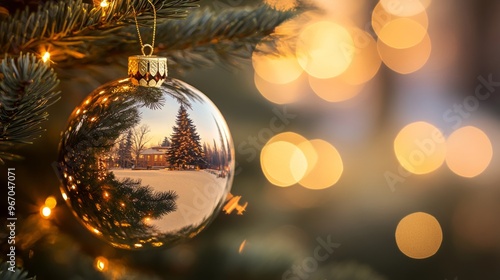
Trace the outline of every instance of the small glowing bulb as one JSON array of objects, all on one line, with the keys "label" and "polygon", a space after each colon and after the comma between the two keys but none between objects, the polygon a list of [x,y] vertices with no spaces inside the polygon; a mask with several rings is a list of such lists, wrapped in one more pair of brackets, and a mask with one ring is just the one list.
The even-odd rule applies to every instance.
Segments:
[{"label": "small glowing bulb", "polygon": [[97,257],[95,260],[95,265],[96,269],[100,271],[104,271],[107,270],[108,266],[108,260],[106,258],[102,257]]},{"label": "small glowing bulb", "polygon": [[51,209],[55,208],[56,204],[57,206],[57,202],[56,200],[53,196],[49,196],[45,201],[45,206],[46,206]]},{"label": "small glowing bulb", "polygon": [[42,61],[45,62],[51,61],[50,60],[50,54],[47,50],[43,55],[42,57]]},{"label": "small glowing bulb", "polygon": [[49,207],[45,206],[41,208],[41,213],[42,217],[47,218],[51,215],[51,209]]},{"label": "small glowing bulb", "polygon": [[101,7],[104,8],[109,6],[109,4],[106,0],[102,0],[100,4]]}]

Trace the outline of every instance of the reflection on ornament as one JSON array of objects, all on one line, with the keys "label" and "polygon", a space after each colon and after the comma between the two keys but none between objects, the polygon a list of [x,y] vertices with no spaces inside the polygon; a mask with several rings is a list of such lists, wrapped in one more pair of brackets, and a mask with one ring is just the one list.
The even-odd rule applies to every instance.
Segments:
[{"label": "reflection on ornament", "polygon": [[61,139],[58,162],[61,174],[62,192],[66,201],[80,221],[92,232],[116,247],[130,249],[170,246],[195,236],[210,223],[221,210],[231,188],[234,170],[234,150],[232,140],[224,119],[212,102],[195,88],[181,81],[166,77],[161,87],[143,87],[134,85],[130,79],[117,80],[97,88],[72,114]]}]

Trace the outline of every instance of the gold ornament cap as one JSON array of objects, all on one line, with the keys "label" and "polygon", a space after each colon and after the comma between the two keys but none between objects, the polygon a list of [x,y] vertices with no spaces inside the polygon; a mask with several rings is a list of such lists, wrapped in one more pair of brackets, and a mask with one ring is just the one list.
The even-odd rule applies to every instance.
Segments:
[{"label": "gold ornament cap", "polygon": [[167,58],[153,55],[137,55],[128,57],[128,75],[133,85],[148,87],[160,87],[164,81],[167,76],[168,72],[167,65]]}]

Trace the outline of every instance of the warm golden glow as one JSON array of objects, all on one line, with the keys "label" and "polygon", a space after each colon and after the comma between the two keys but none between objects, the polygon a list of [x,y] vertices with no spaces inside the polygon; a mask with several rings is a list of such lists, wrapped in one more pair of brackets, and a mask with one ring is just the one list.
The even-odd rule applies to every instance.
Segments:
[{"label": "warm golden glow", "polygon": [[394,151],[399,162],[403,168],[415,174],[424,174],[432,172],[441,166],[444,162],[446,154],[446,145],[444,137],[441,131],[433,125],[426,122],[415,122],[406,126],[399,132],[394,141]]},{"label": "warm golden glow", "polygon": [[293,132],[283,132],[272,137],[267,143],[268,144],[274,143],[275,142],[282,141],[289,142],[295,145],[298,145],[304,142],[307,142],[307,139],[301,135]]},{"label": "warm golden glow", "polygon": [[342,73],[339,77],[347,83],[353,85],[357,85],[365,83],[372,79],[375,76],[379,69],[381,64],[381,60],[378,53],[376,41],[369,33],[357,28],[352,28],[351,33],[355,44],[353,60],[344,73]]},{"label": "warm golden glow", "polygon": [[102,257],[97,257],[94,262],[95,266],[98,271],[106,271],[108,268],[108,260],[106,258]]},{"label": "warm golden glow", "polygon": [[418,259],[424,259],[433,256],[440,248],[443,238],[441,227],[438,221],[432,216],[426,213],[420,212],[416,212],[405,217],[400,221],[396,229],[395,236],[396,242],[399,249],[402,253],[411,258]]},{"label": "warm golden glow", "polygon": [[51,61],[50,60],[50,54],[47,50],[43,55],[42,57],[42,61],[45,62]]},{"label": "warm golden glow", "polygon": [[284,11],[294,9],[297,5],[297,1],[295,0],[264,0],[265,3],[274,9]]},{"label": "warm golden glow", "polygon": [[463,177],[474,177],[480,175],[489,165],[493,156],[493,151],[491,142],[488,136],[481,129],[471,126],[466,126],[454,131],[447,140],[447,146],[446,163],[449,168],[456,174]]},{"label": "warm golden glow", "polygon": [[431,53],[431,40],[427,34],[422,41],[418,44],[410,48],[404,49],[397,49],[389,47],[380,40],[378,40],[377,45],[380,57],[385,64],[392,70],[401,74],[407,74],[412,73],[420,69],[425,65],[429,58]]},{"label": "warm golden glow", "polygon": [[427,34],[427,30],[423,27],[417,22],[411,19],[407,18],[399,18],[389,22],[383,26],[379,33],[379,40],[381,40],[387,45],[393,48],[400,49],[404,49],[412,47],[416,45],[422,41]]},{"label": "warm golden glow", "polygon": [[282,141],[278,141],[265,145],[261,152],[261,164],[262,170],[268,181],[275,185],[283,187],[287,187],[297,183],[304,175],[307,169],[307,161],[302,151],[295,145],[289,142]]},{"label": "warm golden glow", "polygon": [[363,9],[366,4],[364,1],[356,1],[334,0],[314,0],[313,2],[315,6],[319,8],[320,11],[325,11],[333,16],[352,17],[361,14]]},{"label": "warm golden glow", "polygon": [[309,82],[311,87],[316,94],[321,98],[329,102],[341,102],[352,98],[356,96],[363,89],[363,84],[353,85],[348,83],[339,77],[336,77],[328,79],[319,79],[309,76]]},{"label": "warm golden glow", "polygon": [[291,82],[297,79],[303,72],[303,70],[297,61],[296,57],[289,54],[285,56],[271,55],[265,55],[254,52],[252,56],[252,61],[254,69],[257,75],[266,81],[271,83],[280,84],[286,84]]},{"label": "warm golden glow", "polygon": [[40,214],[41,212],[42,217],[46,218],[50,217],[51,213],[51,209],[49,207],[45,206],[40,209]]},{"label": "warm golden glow", "polygon": [[246,245],[246,238],[241,244],[239,248],[239,253],[241,254],[244,249]]},{"label": "warm golden glow", "polygon": [[314,154],[310,154],[307,149],[301,146],[301,151],[306,151],[307,154],[306,159],[315,163],[313,166],[306,169],[307,172],[303,178],[299,181],[300,185],[304,186],[305,188],[317,190],[327,188],[335,184],[340,178],[343,172],[343,162],[339,153],[335,147],[326,141],[319,139],[316,139],[309,141],[316,153]]},{"label": "warm golden glow", "polygon": [[56,199],[52,196],[50,196],[46,198],[45,202],[45,206],[49,207],[51,209],[55,208],[56,204],[57,206],[57,202]]},{"label": "warm golden glow", "polygon": [[108,7],[109,6],[109,2],[108,4],[107,0],[103,0],[100,2],[100,6],[103,8]]},{"label": "warm golden glow", "polygon": [[297,146],[303,153],[306,159],[307,163],[307,169],[305,173],[306,175],[311,173],[316,166],[318,162],[318,156],[319,158],[318,152],[319,152],[313,144],[308,140],[299,143]]},{"label": "warm golden glow", "polygon": [[300,78],[287,84],[279,84],[271,83],[261,78],[259,75],[255,74],[254,76],[255,80],[255,85],[263,97],[264,97],[269,101],[278,104],[287,104],[295,102],[299,100],[304,96],[308,89],[304,79]]},{"label": "warm golden glow", "polygon": [[311,24],[304,28],[298,38],[296,55],[299,63],[308,74],[317,78],[325,79],[337,76],[344,72],[352,62],[354,43],[352,38],[348,31],[342,26],[336,23],[329,21],[319,21]]},{"label": "warm golden glow", "polygon": [[380,2],[375,6],[375,7],[372,13],[372,19],[371,21],[373,29],[378,36],[380,36],[380,32],[383,28],[385,26],[389,23],[395,20],[400,19],[408,19],[413,21],[419,24],[422,28],[426,30],[428,29],[429,21],[428,16],[426,11],[408,17],[404,16],[400,16],[389,13],[384,9]]},{"label": "warm golden glow", "polygon": [[69,198],[68,197],[66,193],[64,192],[62,192],[62,196],[65,201]]},{"label": "warm golden glow", "polygon": [[412,16],[420,13],[425,12],[425,10],[430,4],[432,0],[380,0],[380,3],[387,12],[394,15],[404,17]]}]

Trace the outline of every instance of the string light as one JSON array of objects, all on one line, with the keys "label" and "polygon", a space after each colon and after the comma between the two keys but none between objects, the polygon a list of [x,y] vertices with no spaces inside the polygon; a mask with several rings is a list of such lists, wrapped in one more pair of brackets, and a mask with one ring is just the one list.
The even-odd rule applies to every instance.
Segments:
[{"label": "string light", "polygon": [[45,206],[51,209],[54,209],[57,204],[57,203],[56,199],[52,196],[50,196],[46,198],[45,202]]},{"label": "string light", "polygon": [[109,6],[109,4],[106,0],[102,0],[100,3],[100,7],[105,8]]},{"label": "string light", "polygon": [[97,257],[95,260],[95,266],[98,271],[104,271],[108,269],[108,263],[109,263],[107,259],[103,257]]},{"label": "string light", "polygon": [[45,206],[43,206],[40,211],[42,217],[47,218],[49,218],[51,214],[51,209],[49,207]]},{"label": "string light", "polygon": [[43,55],[42,57],[42,61],[45,63],[50,62],[50,54],[47,50]]}]

